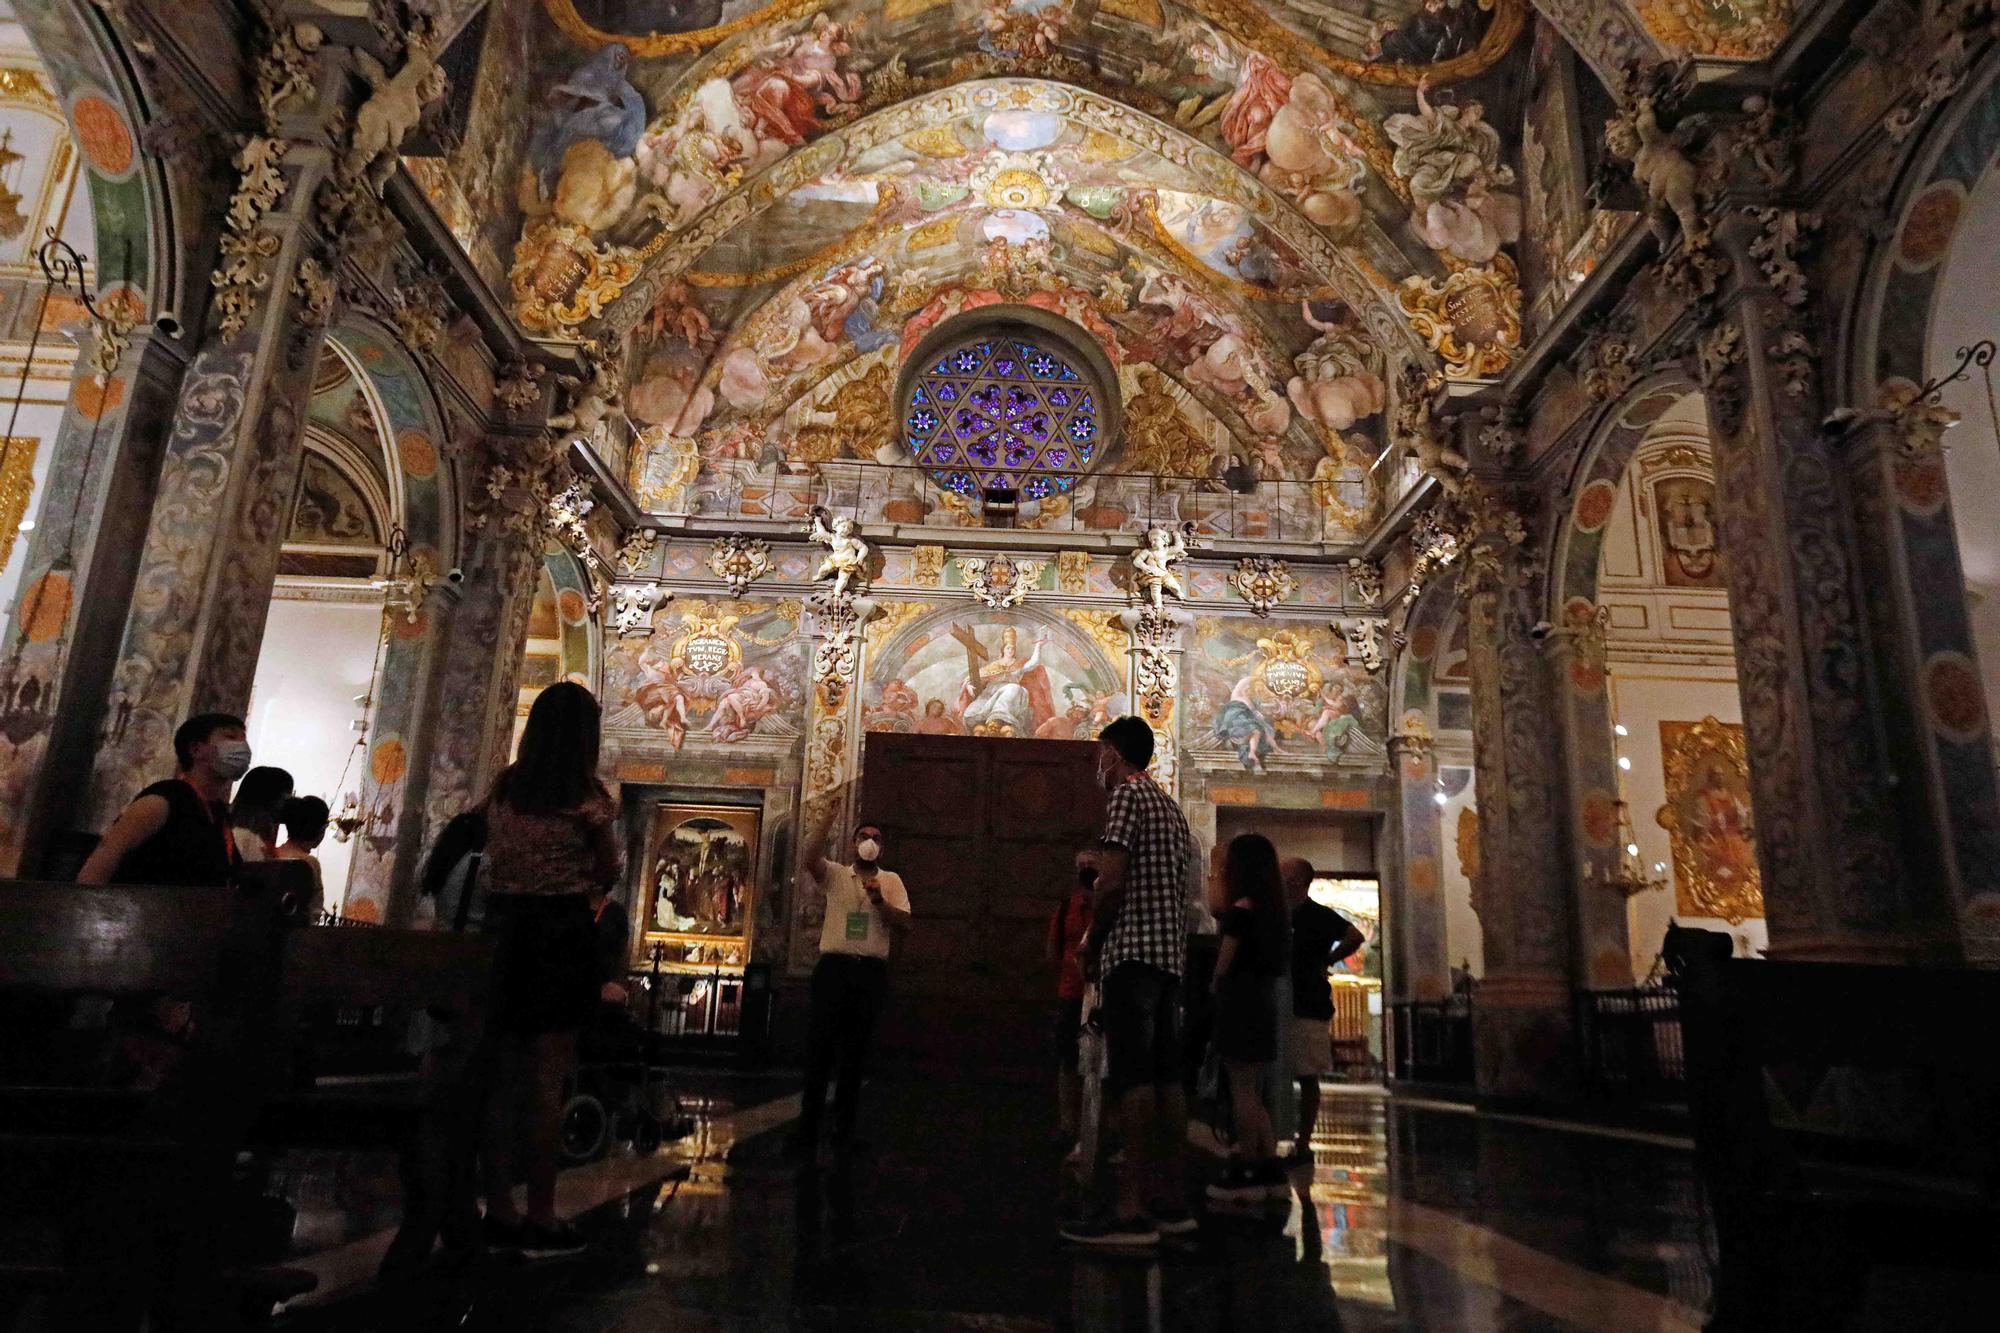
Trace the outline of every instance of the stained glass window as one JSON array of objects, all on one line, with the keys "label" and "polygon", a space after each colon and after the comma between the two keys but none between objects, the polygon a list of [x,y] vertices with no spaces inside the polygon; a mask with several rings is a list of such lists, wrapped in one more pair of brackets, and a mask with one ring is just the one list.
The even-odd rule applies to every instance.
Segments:
[{"label": "stained glass window", "polygon": [[1102,420],[1092,383],[1072,365],[1067,352],[1025,336],[977,336],[936,356],[921,370],[905,416],[905,444],[911,456],[945,488],[968,497],[996,488],[1015,488],[1023,501],[1039,500],[1070,489],[1091,466],[1100,446]]}]

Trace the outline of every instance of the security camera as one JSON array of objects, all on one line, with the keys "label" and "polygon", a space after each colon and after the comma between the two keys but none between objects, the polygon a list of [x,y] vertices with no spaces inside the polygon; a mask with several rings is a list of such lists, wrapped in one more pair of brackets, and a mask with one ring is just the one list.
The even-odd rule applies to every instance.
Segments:
[{"label": "security camera", "polygon": [[1530,638],[1537,641],[1545,640],[1553,633],[1555,628],[1551,622],[1544,620],[1536,623],[1530,628],[1529,633]]},{"label": "security camera", "polygon": [[454,567],[446,573],[446,581],[453,585],[462,584],[465,578],[464,570],[458,567]]},{"label": "security camera", "polygon": [[158,314],[154,321],[155,328],[163,335],[173,338],[178,338],[183,330],[176,314],[169,309]]}]

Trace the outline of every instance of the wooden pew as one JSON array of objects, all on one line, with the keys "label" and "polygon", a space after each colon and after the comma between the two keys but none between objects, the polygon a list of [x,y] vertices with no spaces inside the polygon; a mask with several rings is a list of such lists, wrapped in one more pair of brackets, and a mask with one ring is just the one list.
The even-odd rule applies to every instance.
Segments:
[{"label": "wooden pew", "polygon": [[[8,1228],[0,1264],[0,1328],[32,1297],[47,1301],[57,1325],[110,1329],[136,1326],[151,1312],[178,1310],[183,1324],[233,1309],[244,1291],[293,1292],[311,1276],[280,1271],[228,1273],[221,1258],[229,1224],[230,1178],[245,1105],[255,1105],[257,1057],[266,1042],[282,927],[274,903],[232,888],[172,888],[0,882],[0,996],[45,1020],[9,1031],[9,1066],[0,1079],[0,1214]],[[134,1046],[146,1047],[172,1063],[156,1086],[121,1064]],[[177,1049],[158,1032],[157,1019],[193,1017],[185,1045]],[[68,1021],[73,1012],[102,1014],[108,1026],[78,1029]],[[187,1010],[154,1011],[158,997],[175,997]]]},{"label": "wooden pew", "polygon": [[1962,1316],[1967,1292],[1991,1304],[2000,1262],[2000,1066],[1993,1056],[1990,1037],[2000,1016],[2000,972],[1730,959],[1726,940],[1711,948],[1692,931],[1670,955],[1679,979],[1698,1172],[1715,1222],[1719,1260],[1715,1330],[1944,1327],[1927,1321],[1884,1323],[1884,1317],[1914,1315],[1910,1300],[1934,1300],[1938,1317]]}]

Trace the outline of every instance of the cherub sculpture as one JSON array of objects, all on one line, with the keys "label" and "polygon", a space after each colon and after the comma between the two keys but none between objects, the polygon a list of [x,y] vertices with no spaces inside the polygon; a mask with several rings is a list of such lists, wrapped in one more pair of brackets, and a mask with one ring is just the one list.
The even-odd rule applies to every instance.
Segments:
[{"label": "cherub sculpture", "polygon": [[1432,416],[1432,402],[1442,380],[1414,364],[1406,364],[1402,370],[1398,417],[1399,433],[1407,440],[1423,474],[1435,479],[1448,496],[1458,496],[1471,464],[1464,454],[1450,446]]},{"label": "cherub sculpture", "polygon": [[1151,607],[1156,612],[1164,609],[1164,598],[1167,593],[1184,600],[1186,592],[1176,567],[1187,559],[1195,527],[1190,521],[1175,529],[1155,527],[1148,530],[1144,545],[1131,556],[1131,563],[1137,585]]},{"label": "cherub sculpture", "polygon": [[557,432],[574,431],[602,453],[612,418],[623,413],[623,378],[614,359],[596,360],[588,381],[564,376],[558,382],[574,394],[569,410],[549,418],[548,425]]},{"label": "cherub sculpture", "polygon": [[373,91],[356,113],[346,164],[352,176],[366,176],[375,194],[381,196],[396,167],[398,150],[421,120],[427,106],[446,95],[448,78],[438,59],[433,38],[414,34],[406,45],[406,62],[392,77],[370,53],[355,49],[356,61]]},{"label": "cherub sculpture", "polygon": [[872,553],[868,544],[856,535],[854,521],[845,515],[829,517],[828,510],[815,506],[811,513],[810,539],[829,548],[814,573],[815,581],[832,580],[830,599],[840,602],[867,582],[866,565]]},{"label": "cherub sculpture", "polygon": [[1708,233],[1699,206],[1700,172],[1673,131],[1663,129],[1659,121],[1659,102],[1684,90],[1687,74],[1673,66],[1644,70],[1634,67],[1626,72],[1627,105],[1606,125],[1604,141],[1609,152],[1630,162],[1631,175],[1648,196],[1650,225],[1664,248],[1673,239],[1665,218],[1671,214],[1688,244],[1698,244]]}]

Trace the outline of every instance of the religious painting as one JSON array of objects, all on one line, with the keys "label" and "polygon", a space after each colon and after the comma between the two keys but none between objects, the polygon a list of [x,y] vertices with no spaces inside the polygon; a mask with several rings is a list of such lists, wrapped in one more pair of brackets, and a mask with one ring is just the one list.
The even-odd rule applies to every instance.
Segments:
[{"label": "religious painting", "polygon": [[1349,659],[1346,640],[1314,622],[1266,623],[1199,617],[1185,659],[1185,749],[1203,767],[1235,766],[1255,774],[1284,768],[1305,772],[1342,762],[1375,764],[1383,761],[1386,691],[1383,676]]},{"label": "religious painting", "polygon": [[1660,479],[1651,489],[1661,550],[1665,584],[1676,587],[1725,588],[1726,584],[1718,547],[1716,492],[1712,482],[1701,477],[1677,476]]},{"label": "religious painting", "polygon": [[1091,739],[1107,723],[1128,711],[1124,685],[1103,654],[1076,627],[1017,612],[970,614],[953,611],[923,619],[880,649],[863,696],[863,717],[866,730],[1008,738]]},{"label": "religious painting", "polygon": [[[745,959],[754,916],[760,812],[752,807],[696,805],[661,802],[651,808],[636,900],[641,908],[634,929],[634,963],[644,965],[650,961],[653,942],[664,941],[672,945],[707,944],[703,955],[707,962],[740,964]],[[690,961],[685,947],[669,950],[671,962]]]},{"label": "religious painting", "polygon": [[738,748],[747,745],[789,751],[801,734],[805,699],[805,649],[797,631],[801,607],[793,600],[768,602],[692,599],[673,602],[654,612],[651,634],[611,640],[605,653],[606,728],[629,748],[665,747],[675,751]]},{"label": "religious painting", "polygon": [[1676,888],[1676,910],[1682,916],[1720,918],[1733,924],[1764,915],[1743,727],[1709,716],[1698,722],[1661,721],[1660,728],[1666,799],[1656,821],[1669,832]]}]

